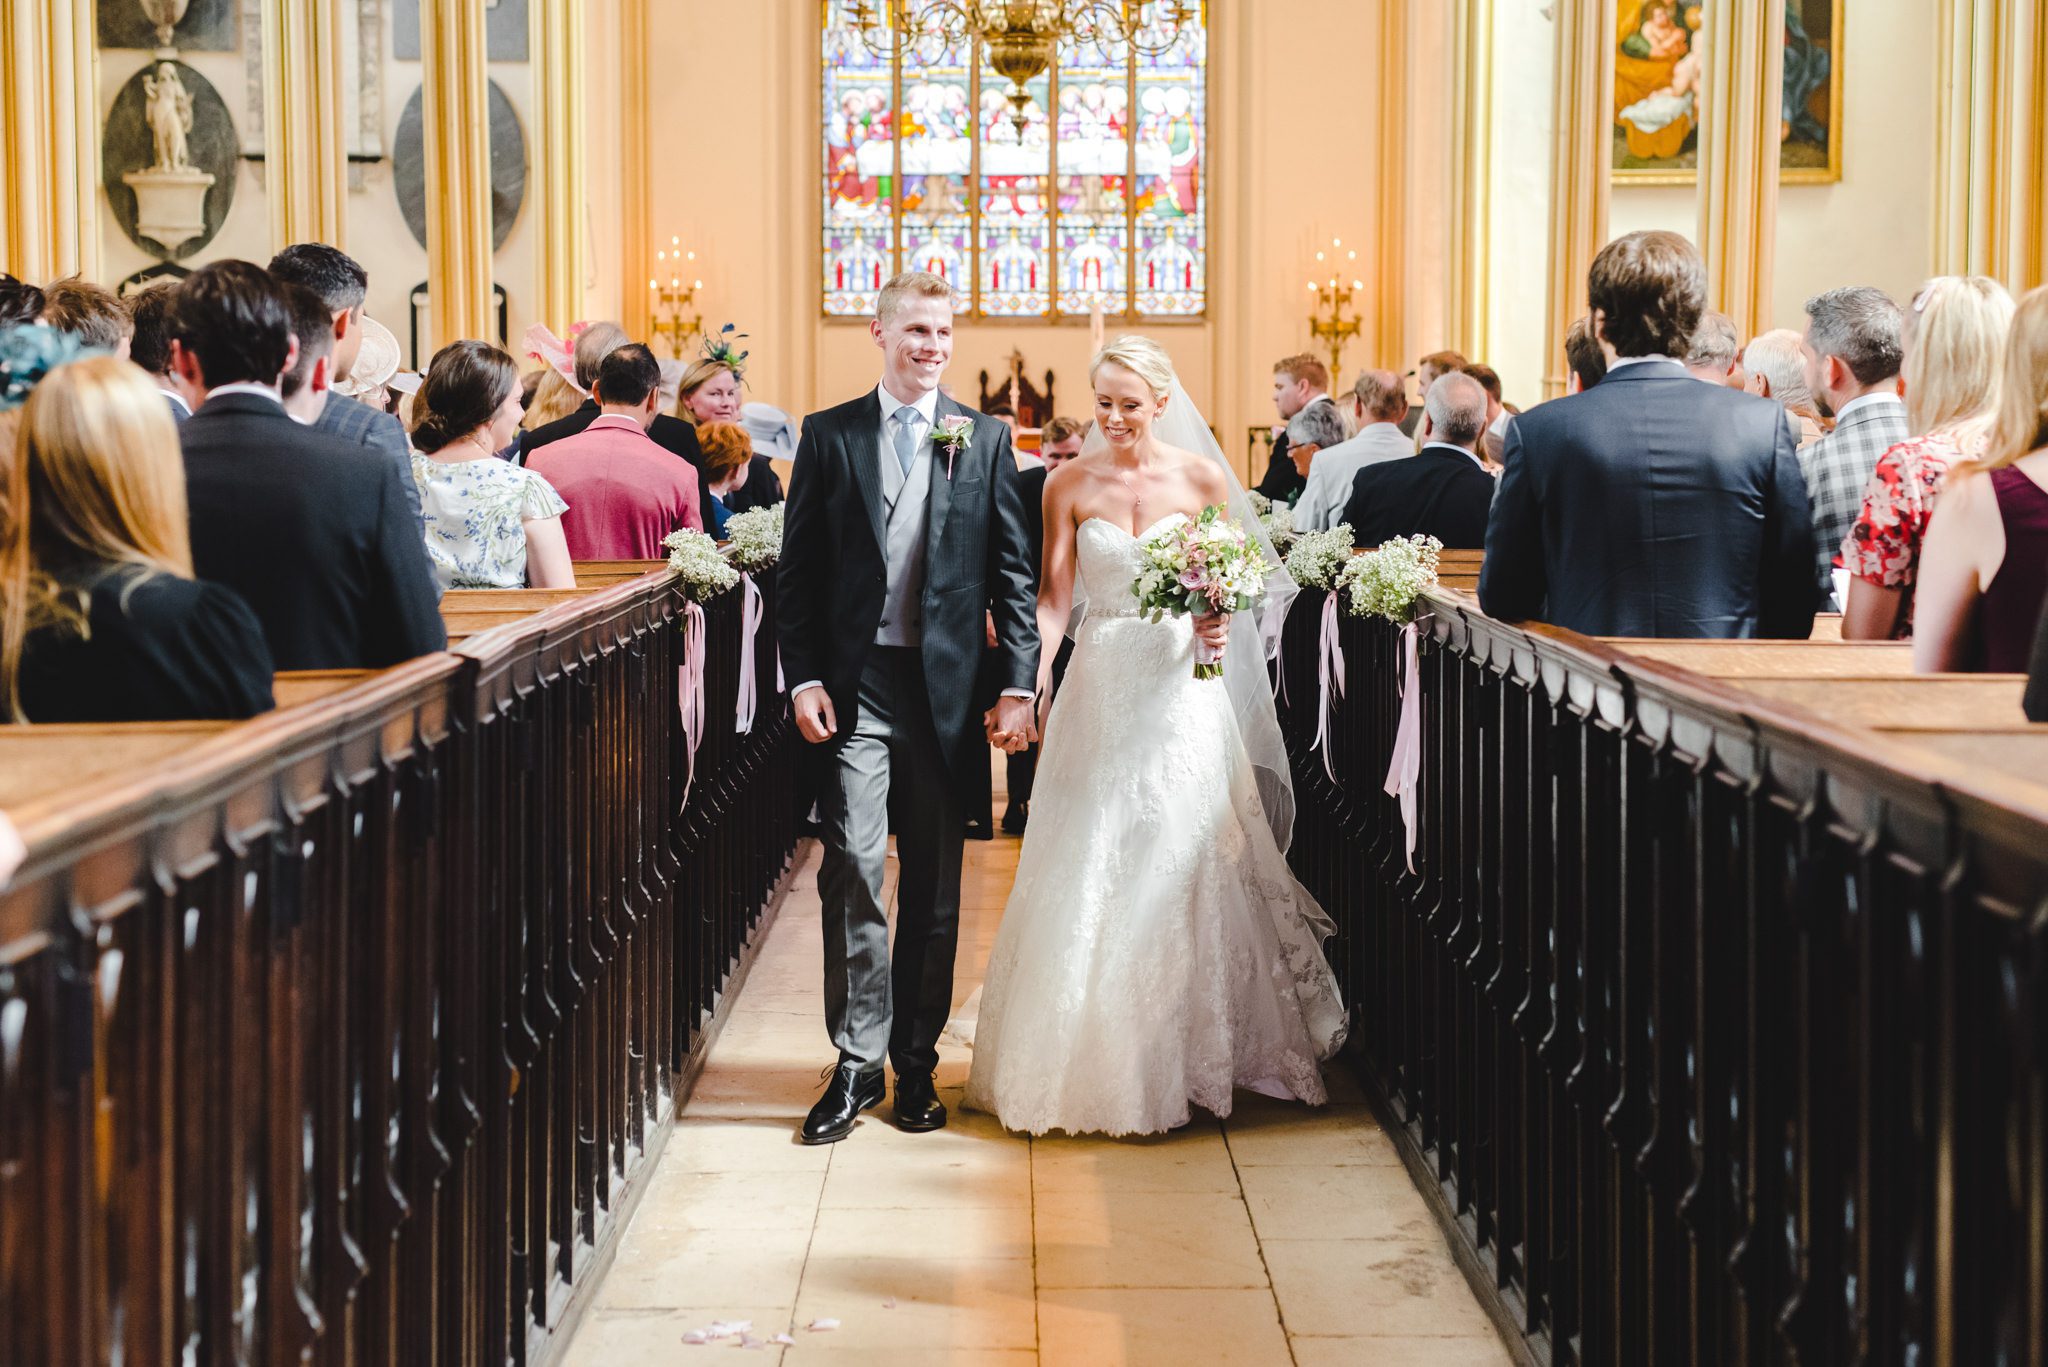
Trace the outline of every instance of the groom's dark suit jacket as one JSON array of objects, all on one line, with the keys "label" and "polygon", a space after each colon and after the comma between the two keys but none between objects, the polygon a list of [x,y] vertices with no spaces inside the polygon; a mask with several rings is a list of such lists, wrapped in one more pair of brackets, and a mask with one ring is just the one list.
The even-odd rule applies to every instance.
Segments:
[{"label": "groom's dark suit jacket", "polygon": [[[967,796],[986,786],[989,764],[979,718],[1003,689],[1033,690],[1038,660],[1035,581],[1028,525],[1008,426],[940,395],[935,416],[965,415],[975,420],[971,438],[955,458],[949,481],[943,451],[930,442],[919,458],[935,460],[927,509],[927,567],[922,602],[922,657],[936,724],[957,789]],[[851,734],[857,710],[858,687],[880,623],[887,588],[881,460],[897,458],[881,450],[882,414],[875,390],[857,399],[807,417],[794,459],[777,582],[778,631],[784,674],[792,684],[817,679],[827,687],[842,738]],[[994,616],[998,646],[985,650],[985,612]]]}]

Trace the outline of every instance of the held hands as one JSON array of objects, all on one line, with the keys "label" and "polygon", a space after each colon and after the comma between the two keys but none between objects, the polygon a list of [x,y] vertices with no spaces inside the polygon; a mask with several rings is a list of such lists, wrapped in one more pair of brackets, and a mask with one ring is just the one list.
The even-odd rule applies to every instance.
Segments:
[{"label": "held hands", "polygon": [[836,718],[828,692],[823,686],[802,689],[792,700],[792,707],[800,734],[808,743],[819,744],[832,738],[836,732]]},{"label": "held hands", "polygon": [[990,744],[1008,754],[1020,753],[1039,739],[1032,699],[1008,696],[999,699],[985,715],[985,731]]}]

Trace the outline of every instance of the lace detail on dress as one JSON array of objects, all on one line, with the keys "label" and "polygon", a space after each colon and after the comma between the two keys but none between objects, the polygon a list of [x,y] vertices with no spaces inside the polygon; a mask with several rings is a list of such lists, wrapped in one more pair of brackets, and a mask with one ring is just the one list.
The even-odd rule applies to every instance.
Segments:
[{"label": "lace detail on dress", "polygon": [[1319,942],[1327,919],[1293,877],[1269,827],[1227,692],[1220,684],[1192,678],[1192,627],[1184,618],[1154,622],[1135,616],[1136,539],[1115,524],[1090,519],[1077,530],[1077,568],[1090,604],[1041,751],[1030,825],[1011,896],[988,966],[966,1101],[1016,1130],[1132,1134],[1164,1131],[1188,1122],[1193,1105],[1227,1116],[1237,1086],[1319,1103],[1327,1099],[1318,1066],[1344,1039],[1344,1012]]}]

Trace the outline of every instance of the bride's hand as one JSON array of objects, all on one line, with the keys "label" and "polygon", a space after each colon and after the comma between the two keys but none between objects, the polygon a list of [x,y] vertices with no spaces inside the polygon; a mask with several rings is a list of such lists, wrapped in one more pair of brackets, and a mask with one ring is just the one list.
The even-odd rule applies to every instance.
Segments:
[{"label": "bride's hand", "polygon": [[1194,630],[1197,639],[1214,651],[1219,659],[1228,641],[1231,620],[1227,614],[1212,615],[1196,615],[1193,619]]}]

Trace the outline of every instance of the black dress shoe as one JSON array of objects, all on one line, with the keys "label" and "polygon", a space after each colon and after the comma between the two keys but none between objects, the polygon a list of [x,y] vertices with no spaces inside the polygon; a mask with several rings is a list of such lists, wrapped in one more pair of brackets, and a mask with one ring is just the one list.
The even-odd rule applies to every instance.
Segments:
[{"label": "black dress shoe", "polygon": [[850,1133],[860,1112],[881,1104],[885,1094],[884,1076],[879,1068],[864,1074],[854,1064],[841,1064],[832,1070],[825,1093],[809,1112],[800,1132],[801,1141],[808,1146],[838,1142]]},{"label": "black dress shoe", "polygon": [[947,1111],[937,1097],[933,1077],[930,1072],[905,1074],[900,1072],[896,1075],[895,1094],[895,1111],[899,1127],[905,1131],[922,1132],[943,1128],[947,1122]]},{"label": "black dress shoe", "polygon": [[1007,806],[1001,822],[1001,829],[1005,834],[1020,836],[1025,833],[1028,820],[1028,803],[1012,802]]},{"label": "black dress shoe", "polygon": [[965,839],[980,841],[990,841],[994,839],[995,831],[993,823],[987,819],[967,820],[964,829]]}]

